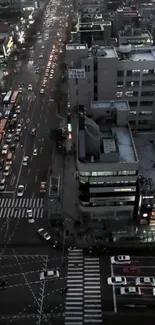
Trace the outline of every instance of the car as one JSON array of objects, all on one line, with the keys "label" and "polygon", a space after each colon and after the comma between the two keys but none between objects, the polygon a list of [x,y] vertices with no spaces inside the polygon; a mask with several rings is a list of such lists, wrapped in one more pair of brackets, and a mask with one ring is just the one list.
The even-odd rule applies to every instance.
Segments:
[{"label": "car", "polygon": [[30,50],[33,50],[33,46],[32,47],[31,45]]},{"label": "car", "polygon": [[19,185],[17,191],[17,195],[18,197],[22,197],[24,193],[24,185]]},{"label": "car", "polygon": [[16,109],[16,114],[20,114],[20,105],[18,105]]},{"label": "car", "polygon": [[8,152],[8,145],[6,144],[4,145],[3,145],[1,153],[3,154],[1,155],[6,155]]},{"label": "car", "polygon": [[21,86],[19,86],[19,93],[22,93],[23,91],[23,87]]},{"label": "car", "polygon": [[41,237],[47,241],[48,241],[52,238],[51,237],[47,231],[44,230],[46,229],[41,228],[37,230],[37,232]]},{"label": "car", "polygon": [[29,157],[27,156],[26,155],[23,159],[23,166],[27,166],[28,165],[28,161]]},{"label": "car", "polygon": [[18,60],[17,56],[15,56],[14,59],[16,62]]},{"label": "car", "polygon": [[38,149],[36,148],[34,148],[33,152],[33,156],[37,156],[38,154]]},{"label": "car", "polygon": [[52,80],[53,79],[53,75],[50,75],[49,78],[50,79]]},{"label": "car", "polygon": [[43,58],[43,54],[42,53],[39,57],[39,59],[42,59]]},{"label": "car", "polygon": [[153,288],[153,293],[152,291],[154,297],[155,295],[155,288]]},{"label": "car", "polygon": [[22,129],[22,125],[20,124],[18,124],[16,129],[17,130],[15,131],[20,133]]},{"label": "car", "polygon": [[4,178],[2,178],[0,182],[0,191],[4,191],[6,186],[6,179]]},{"label": "car", "polygon": [[41,182],[40,187],[40,193],[45,193],[46,191],[46,182]]},{"label": "car", "polygon": [[18,142],[20,139],[20,134],[19,133],[15,133],[14,140],[14,141]]},{"label": "car", "polygon": [[45,89],[43,88],[40,89],[40,94],[44,94],[45,93]]},{"label": "car", "polygon": [[107,281],[108,285],[126,285],[127,283],[127,281],[125,277],[121,276],[114,276],[112,277],[108,277]]},{"label": "car", "polygon": [[8,134],[6,138],[6,143],[10,143],[12,139],[12,134]]},{"label": "car", "polygon": [[41,49],[45,49],[45,46],[43,45],[42,44]]},{"label": "car", "polygon": [[117,256],[111,256],[110,261],[111,259],[111,264],[130,264],[131,262],[130,256],[126,255],[119,255]]},{"label": "car", "polygon": [[140,287],[121,287],[120,290],[120,294],[122,295],[135,296],[139,295],[138,296],[142,294],[141,291]]},{"label": "car", "polygon": [[47,277],[54,278],[58,278],[59,276],[59,271],[57,270],[47,270],[49,271],[44,271],[40,273],[40,280],[43,280],[47,278]]},{"label": "car", "polygon": [[137,278],[136,279],[135,284],[138,286],[155,286],[155,278],[151,277],[139,277]]},{"label": "car", "polygon": [[4,114],[4,118],[7,119],[9,118],[10,114],[10,110],[6,110]]},{"label": "car", "polygon": [[4,170],[3,175],[7,177],[8,175],[9,177],[10,171],[10,166],[8,165],[6,165]]},{"label": "car", "polygon": [[31,135],[35,136],[36,134],[36,128],[33,128],[31,131]]},{"label": "car", "polygon": [[28,90],[31,91],[32,91],[33,87],[32,88],[32,84],[29,84],[28,86]]},{"label": "car", "polygon": [[127,275],[131,274],[135,274],[140,273],[140,267],[136,266],[132,266],[126,265],[128,266],[124,266],[123,271],[123,273]]},{"label": "car", "polygon": [[28,209],[27,212],[27,216],[29,224],[30,223],[34,223],[33,212],[32,214],[32,209]]},{"label": "car", "polygon": [[10,151],[14,153],[16,149],[16,145],[14,144],[13,143],[10,147]]},{"label": "car", "polygon": [[45,72],[48,73],[50,72],[50,69],[48,68],[47,67]]}]

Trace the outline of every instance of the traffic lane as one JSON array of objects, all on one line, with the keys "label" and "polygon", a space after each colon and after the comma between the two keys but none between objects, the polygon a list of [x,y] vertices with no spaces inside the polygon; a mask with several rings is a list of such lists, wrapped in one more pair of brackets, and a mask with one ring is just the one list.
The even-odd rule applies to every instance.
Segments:
[{"label": "traffic lane", "polygon": [[[137,267],[137,272],[136,274],[136,270],[134,274],[136,277],[143,276],[153,276],[154,278],[155,274],[155,265],[147,265],[147,260],[145,265],[139,264],[141,263],[137,264],[133,264],[131,265]],[[123,274],[125,277],[124,268],[125,267],[117,265],[116,267],[116,264],[113,268],[115,275],[118,275]],[[129,275],[132,275],[129,270],[128,276]]]},{"label": "traffic lane", "polygon": [[110,275],[111,277],[111,270],[109,261],[109,257],[107,256],[103,256],[105,257],[100,257],[100,282],[101,288],[102,306],[102,310],[105,311],[114,311],[113,298],[112,288],[111,287],[107,285],[107,279]]}]

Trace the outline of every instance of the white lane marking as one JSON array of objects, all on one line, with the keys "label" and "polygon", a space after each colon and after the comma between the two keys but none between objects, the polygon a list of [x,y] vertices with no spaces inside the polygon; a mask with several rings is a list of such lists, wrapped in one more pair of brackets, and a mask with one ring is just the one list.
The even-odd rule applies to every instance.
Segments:
[{"label": "white lane marking", "polygon": [[45,120],[46,124],[47,122],[47,117]]},{"label": "white lane marking", "polygon": [[[115,286],[112,286],[113,299],[114,311],[116,314],[117,312],[117,306],[116,297]],[[114,273],[113,266],[112,263],[110,269],[111,267],[111,277],[114,277]]]},{"label": "white lane marking", "polygon": [[13,186],[16,178],[15,174],[13,174],[10,181],[10,185]]},{"label": "white lane marking", "polygon": [[28,176],[30,173],[30,169],[28,169]]},{"label": "white lane marking", "polygon": [[25,186],[25,191],[27,188],[27,183]]},{"label": "white lane marking", "polygon": [[40,122],[38,122],[38,128],[40,126]]},{"label": "white lane marking", "polygon": [[40,148],[40,153],[42,153],[43,149],[43,147]]},{"label": "white lane marking", "polygon": [[38,176],[36,174],[35,181],[36,183],[38,179]]}]

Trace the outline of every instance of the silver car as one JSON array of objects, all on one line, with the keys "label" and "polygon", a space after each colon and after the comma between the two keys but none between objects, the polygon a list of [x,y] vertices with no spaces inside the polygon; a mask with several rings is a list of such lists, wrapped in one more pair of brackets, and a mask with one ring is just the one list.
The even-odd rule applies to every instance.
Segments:
[{"label": "silver car", "polygon": [[37,232],[43,239],[47,240],[47,241],[51,239],[51,237],[47,231],[45,229],[41,228],[37,230]]}]

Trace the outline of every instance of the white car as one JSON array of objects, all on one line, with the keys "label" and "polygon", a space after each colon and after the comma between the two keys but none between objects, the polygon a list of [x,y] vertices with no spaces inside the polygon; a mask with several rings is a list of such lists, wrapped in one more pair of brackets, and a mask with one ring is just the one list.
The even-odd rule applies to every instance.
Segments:
[{"label": "white car", "polygon": [[33,151],[33,156],[37,156],[38,154],[38,149],[36,147]]},{"label": "white car", "polygon": [[130,256],[126,255],[119,255],[117,256],[111,256],[110,261],[111,259],[111,264],[130,264],[131,262]]},{"label": "white car", "polygon": [[43,45],[42,44],[41,49],[45,49],[45,46]]},{"label": "white car", "polygon": [[57,278],[59,277],[59,271],[57,270],[50,270],[42,272],[40,274],[40,280],[44,280],[46,277]]},{"label": "white car", "polygon": [[141,291],[140,287],[121,287],[120,290],[120,294],[123,295],[127,295],[132,296],[132,295],[134,296],[141,295]]},{"label": "white car", "polygon": [[6,155],[8,152],[8,145],[7,144],[3,146],[2,149],[2,155]]},{"label": "white car", "polygon": [[24,193],[24,186],[23,185],[19,185],[17,191],[17,195],[18,197],[22,197]]},{"label": "white car", "polygon": [[52,80],[53,79],[53,75],[50,75],[49,78],[50,79]]},{"label": "white car", "polygon": [[155,278],[151,277],[140,277],[136,278],[136,280],[135,284],[139,286],[155,286]]},{"label": "white car", "polygon": [[42,53],[39,57],[39,59],[43,58],[43,54]]},{"label": "white car", "polygon": [[47,73],[45,73],[45,77],[48,77],[49,74]]},{"label": "white car", "polygon": [[43,88],[40,89],[40,94],[44,94],[45,93],[45,89]]},{"label": "white car", "polygon": [[12,139],[12,134],[8,134],[7,138],[6,139],[6,143],[10,143]]},{"label": "white car", "polygon": [[127,283],[127,281],[125,277],[121,276],[117,276],[115,277],[109,277],[107,280],[108,285],[126,285]]},{"label": "white car", "polygon": [[18,105],[16,110],[16,114],[20,114],[20,105]]},{"label": "white car", "polygon": [[6,177],[9,176],[10,170],[10,166],[8,165],[6,165],[4,171],[3,175]]},{"label": "white car", "polygon": [[28,164],[28,158],[30,157],[26,156],[23,158],[23,166],[27,166]]},{"label": "white car", "polygon": [[16,129],[17,130],[15,131],[20,133],[22,129],[22,125],[20,124],[18,124]]},{"label": "white car", "polygon": [[13,118],[12,116],[13,119],[17,119],[17,114],[13,114]]},{"label": "white car", "polygon": [[32,84],[29,84],[28,86],[28,90],[31,91],[32,91]]},{"label": "white car", "polygon": [[30,223],[34,223],[34,217],[33,219],[32,209],[28,209],[27,212],[27,216],[29,224]]},{"label": "white car", "polygon": [[19,93],[22,93],[23,91],[23,87],[19,87]]},{"label": "white car", "polygon": [[6,179],[4,177],[2,180],[1,178],[0,185],[0,191],[4,191],[5,189],[6,183]]},{"label": "white car", "polygon": [[37,232],[43,239],[47,240],[47,241],[51,239],[51,237],[47,231],[44,230],[46,229],[41,228],[37,230]]}]

